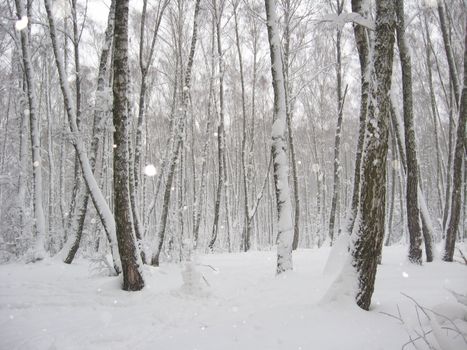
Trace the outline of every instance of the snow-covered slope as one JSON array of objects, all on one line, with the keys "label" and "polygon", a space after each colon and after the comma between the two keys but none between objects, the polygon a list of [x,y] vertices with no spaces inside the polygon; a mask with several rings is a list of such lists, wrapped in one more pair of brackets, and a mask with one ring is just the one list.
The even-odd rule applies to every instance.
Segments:
[{"label": "snow-covered slope", "polygon": [[[447,303],[461,308],[449,290],[463,294],[467,293],[467,268],[458,263],[444,263],[439,261],[419,267],[405,263],[406,247],[391,247],[384,250],[383,264],[379,267],[371,312],[365,312],[356,307],[350,298],[339,298],[331,302],[322,300],[333,278],[322,273],[330,249],[302,250],[294,253],[294,271],[275,277],[275,256],[273,252],[209,255],[200,257],[196,269],[206,280],[189,268],[183,281],[182,274],[183,266],[165,265],[159,268],[147,267],[145,271],[146,287],[142,292],[126,292],[119,290],[119,278],[92,275],[89,262],[83,259],[70,266],[54,260],[26,265],[13,264],[0,266],[0,349],[56,349],[60,350],[77,349],[143,349],[176,350],[181,349],[255,349],[359,349],[400,349],[420,327],[413,302],[400,292],[409,295],[422,305],[431,308]],[[454,332],[443,330],[442,320],[436,319],[454,349],[466,345],[460,335],[453,340]],[[462,320],[452,320],[457,327],[467,333],[467,323]],[[430,321],[420,317],[425,332],[431,329]],[[398,315],[398,305],[405,324],[385,314]],[[185,284],[187,277],[201,279],[188,282],[200,285],[194,288]],[[422,350],[426,344],[416,341]],[[439,348],[434,338],[430,338],[435,347]]]}]

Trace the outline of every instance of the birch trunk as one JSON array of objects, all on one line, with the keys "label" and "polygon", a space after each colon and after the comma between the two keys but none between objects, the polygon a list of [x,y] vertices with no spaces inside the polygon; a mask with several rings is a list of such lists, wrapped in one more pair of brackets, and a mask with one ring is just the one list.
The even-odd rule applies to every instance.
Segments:
[{"label": "birch trunk", "polygon": [[286,133],[287,121],[285,81],[281,51],[281,44],[279,34],[279,25],[276,13],[276,0],[265,0],[265,4],[267,19],[268,38],[270,50],[272,82],[274,93],[274,109],[272,131],[272,152],[274,172],[274,179],[277,209],[277,263],[276,273],[280,274],[293,268],[292,257],[293,231],[292,220],[292,210],[289,185],[288,182],[288,165]]},{"label": "birch trunk", "polygon": [[51,40],[56,64],[58,71],[60,86],[62,93],[67,114],[68,120],[72,135],[72,143],[78,156],[83,175],[94,205],[97,211],[105,229],[109,240],[115,268],[118,274],[121,270],[121,265],[117,250],[117,244],[114,218],[110,209],[104,197],[92,172],[90,162],[87,155],[85,146],[81,137],[76,121],[76,114],[71,93],[66,75],[62,56],[58,44],[56,30],[55,20],[53,16],[52,9],[51,0],[44,0],[49,26],[49,32]]},{"label": "birch trunk", "polygon": [[[105,104],[105,100],[108,96],[105,95],[107,69],[112,43],[115,15],[115,0],[111,0],[107,26],[105,33],[105,41],[101,52],[97,79],[96,98],[96,102],[94,112],[91,147],[89,162],[92,171],[95,172],[96,159],[100,146],[106,120],[105,115],[107,112],[101,110],[102,106],[99,106],[100,103]],[[73,261],[81,241],[84,225],[84,221],[88,205],[90,193],[87,189],[82,189],[86,192],[80,197],[78,197],[79,201],[76,205],[78,213],[74,218],[76,225],[71,225],[72,229],[63,250],[65,254],[64,262],[69,264]],[[98,173],[93,175],[97,177]]]},{"label": "birch trunk", "polygon": [[114,141],[115,146],[113,156],[113,189],[118,247],[122,263],[123,281],[123,289],[131,291],[141,290],[144,286],[144,282],[141,269],[142,264],[133,229],[132,216],[129,188],[130,171],[129,166],[129,130],[130,122],[128,110],[128,92],[129,88],[128,73],[128,24],[129,0],[120,0],[116,2],[115,13],[114,41],[113,76],[113,107]]},{"label": "birch trunk", "polygon": [[[29,107],[29,111],[24,111],[25,115],[29,114],[30,131],[32,152],[33,193],[34,227],[35,225],[35,243],[28,260],[33,262],[44,259],[46,255],[45,249],[46,229],[46,224],[43,206],[42,175],[42,166],[40,136],[40,119],[38,115],[38,111],[36,97],[34,90],[34,78],[29,45],[29,36],[28,29],[25,28],[19,32],[20,38],[22,54],[22,60],[27,89],[27,96]],[[19,21],[26,15],[21,0],[15,0],[16,7]]]}]

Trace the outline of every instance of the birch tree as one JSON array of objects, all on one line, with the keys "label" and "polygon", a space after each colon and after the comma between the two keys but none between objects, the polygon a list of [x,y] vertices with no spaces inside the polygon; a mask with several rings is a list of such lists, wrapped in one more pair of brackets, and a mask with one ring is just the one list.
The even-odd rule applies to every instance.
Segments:
[{"label": "birch tree", "polygon": [[65,67],[59,46],[58,45],[56,23],[52,10],[52,5],[50,0],[44,0],[45,7],[49,26],[49,33],[52,44],[56,66],[58,71],[60,88],[62,92],[65,107],[71,132],[71,140],[78,157],[79,163],[81,167],[84,179],[90,192],[91,198],[105,229],[110,245],[115,269],[118,274],[121,270],[121,263],[118,255],[115,225],[115,221],[112,213],[93,174],[88,156],[76,122],[76,113],[69,85],[65,71]]},{"label": "birch tree", "polygon": [[272,145],[273,169],[277,211],[277,264],[276,273],[280,274],[293,268],[292,259],[293,228],[292,223],[292,211],[289,184],[288,183],[288,165],[286,131],[286,104],[285,81],[282,59],[278,20],[276,13],[276,0],[265,0],[265,5],[267,20],[268,37],[270,50],[272,82],[274,93],[274,106],[272,132]]},{"label": "birch tree", "polygon": [[117,237],[119,253],[121,258],[123,277],[123,289],[131,291],[140,290],[145,286],[141,269],[142,264],[134,233],[129,188],[129,134],[128,95],[129,84],[128,79],[128,24],[129,0],[118,0],[116,4],[115,12],[113,74],[113,116],[114,132],[113,175],[113,187]]},{"label": "birch tree", "polygon": [[22,54],[22,61],[27,90],[27,97],[29,109],[23,112],[29,117],[30,132],[32,152],[33,193],[34,220],[35,232],[35,244],[28,259],[32,262],[44,259],[46,255],[45,249],[46,227],[45,216],[43,206],[42,175],[42,165],[40,135],[39,123],[40,119],[38,113],[37,102],[35,92],[35,84],[31,59],[28,25],[28,20],[21,0],[15,0],[18,20],[16,28],[19,32]]}]

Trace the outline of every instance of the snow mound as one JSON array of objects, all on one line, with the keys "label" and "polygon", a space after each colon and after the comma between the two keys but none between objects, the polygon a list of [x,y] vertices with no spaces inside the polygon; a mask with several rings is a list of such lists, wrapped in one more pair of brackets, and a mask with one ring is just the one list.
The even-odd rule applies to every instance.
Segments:
[{"label": "snow mound", "polygon": [[435,305],[432,310],[435,315],[435,317],[440,324],[445,322],[458,320],[467,321],[467,307],[457,302],[446,302]]},{"label": "snow mound", "polygon": [[328,276],[334,276],[341,271],[344,265],[348,260],[349,252],[348,248],[349,246],[349,239],[350,237],[346,234],[341,234],[337,239],[332,247],[325,266],[323,271],[323,275]]}]

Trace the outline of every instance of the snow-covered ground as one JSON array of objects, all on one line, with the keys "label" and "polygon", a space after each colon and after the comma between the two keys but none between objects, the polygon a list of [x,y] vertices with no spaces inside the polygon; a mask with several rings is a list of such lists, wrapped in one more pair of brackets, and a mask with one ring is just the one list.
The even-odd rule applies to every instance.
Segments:
[{"label": "snow-covered ground", "polygon": [[[441,327],[456,328],[467,333],[467,322],[457,319],[466,317],[465,307],[457,303],[450,290],[467,294],[467,267],[457,263],[446,263],[439,261],[421,266],[414,266],[406,262],[406,247],[384,248],[383,264],[379,267],[371,312],[365,312],[356,307],[350,298],[343,297],[331,302],[322,300],[333,278],[322,274],[330,249],[300,250],[294,254],[294,271],[277,278],[275,274],[275,252],[258,252],[199,256],[199,263],[211,266],[198,266],[208,283],[201,280],[202,290],[188,290],[183,284],[182,267],[174,264],[145,268],[146,288],[140,292],[125,292],[121,290],[118,277],[97,276],[91,272],[89,260],[79,260],[70,266],[52,259],[34,264],[12,264],[0,266],[0,350],[64,349],[157,349],[161,350],[244,349],[359,349],[399,349],[420,331],[420,322],[427,333],[433,327],[422,313],[418,322],[415,303],[400,293],[405,293],[424,306],[448,313],[453,323],[439,319],[440,333],[451,349],[467,349],[467,343],[452,331],[447,331]],[[398,306],[405,324],[385,314],[398,315]],[[421,349],[428,348],[422,340],[416,340]],[[430,332],[430,340],[439,348]],[[409,344],[406,349],[415,348]]]}]

